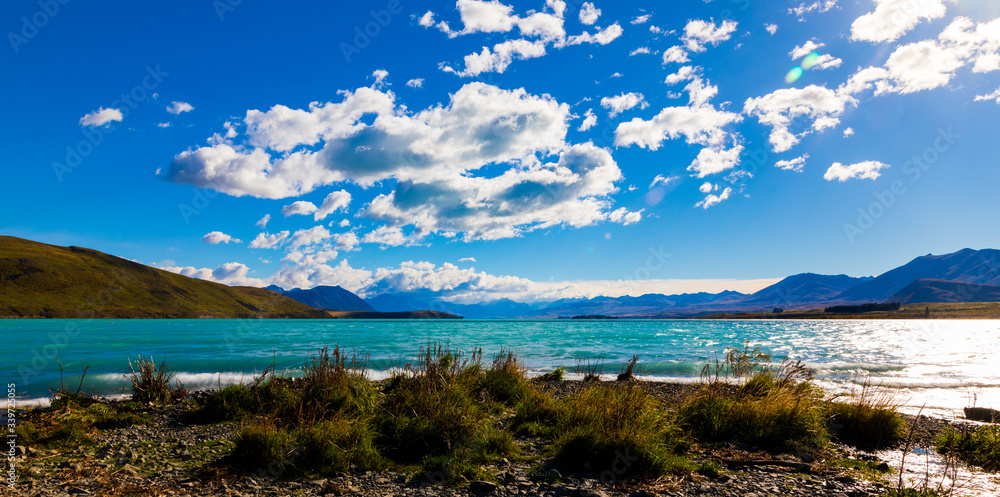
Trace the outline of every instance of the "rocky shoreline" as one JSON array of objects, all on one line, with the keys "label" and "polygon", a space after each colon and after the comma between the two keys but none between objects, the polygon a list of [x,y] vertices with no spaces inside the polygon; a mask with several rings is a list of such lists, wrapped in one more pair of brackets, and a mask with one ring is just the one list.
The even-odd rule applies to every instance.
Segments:
[{"label": "rocky shoreline", "polygon": [[[12,495],[55,497],[83,495],[125,495],[180,496],[217,495],[247,497],[289,495],[316,496],[364,495],[479,496],[483,495],[600,496],[828,496],[835,497],[885,494],[891,486],[888,480],[870,481],[857,471],[834,463],[838,460],[872,461],[872,456],[858,449],[834,443],[821,454],[767,453],[754,447],[729,445],[710,449],[696,449],[690,456],[694,462],[717,461],[723,471],[711,477],[698,474],[617,480],[613,474],[566,474],[538,463],[547,443],[539,439],[520,437],[515,441],[525,456],[515,461],[504,460],[486,469],[498,476],[494,482],[477,481],[460,488],[449,488],[437,483],[435,475],[416,469],[410,472],[355,472],[314,480],[290,479],[266,468],[249,473],[235,469],[227,460],[238,423],[195,424],[188,421],[181,406],[149,407],[144,412],[151,422],[126,428],[101,430],[93,438],[96,443],[67,450],[19,449],[16,461],[18,482]],[[645,390],[671,404],[693,392],[697,385],[651,382],[639,382]],[[917,422],[913,444],[927,446],[946,422],[923,417]],[[545,382],[542,387],[556,397],[568,396],[586,386],[580,381]],[[25,412],[23,418],[31,420],[34,410]],[[210,392],[196,392],[194,397],[208,396]]]}]

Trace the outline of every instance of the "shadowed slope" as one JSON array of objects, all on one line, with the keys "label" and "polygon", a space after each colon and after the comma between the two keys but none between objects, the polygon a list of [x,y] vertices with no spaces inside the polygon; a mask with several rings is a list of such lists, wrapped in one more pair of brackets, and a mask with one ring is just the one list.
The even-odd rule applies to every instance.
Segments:
[{"label": "shadowed slope", "polygon": [[280,318],[325,318],[326,313],[269,290],[249,287],[233,287],[188,277],[144,265],[86,248],[55,246],[7,236],[0,236],[0,316],[13,317],[86,318],[193,318],[204,317],[227,318],[257,317]]}]

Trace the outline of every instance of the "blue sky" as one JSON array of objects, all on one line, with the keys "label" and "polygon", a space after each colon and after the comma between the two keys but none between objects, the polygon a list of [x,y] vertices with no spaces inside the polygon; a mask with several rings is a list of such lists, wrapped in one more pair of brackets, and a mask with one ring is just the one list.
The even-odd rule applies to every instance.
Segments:
[{"label": "blue sky", "polygon": [[325,2],[293,7],[227,0],[179,5],[167,2],[90,4],[52,0],[9,5],[4,20],[7,44],[1,51],[5,194],[0,199],[0,233],[62,245],[86,246],[192,276],[228,283],[296,287],[339,284],[368,297],[384,291],[430,290],[456,300],[545,299],[579,296],[759,289],[777,278],[800,272],[875,275],[923,254],[1000,246],[994,223],[1000,213],[997,125],[1000,111],[1000,12],[994,2],[929,0],[751,2],[728,0],[679,2],[657,5],[596,1]]}]

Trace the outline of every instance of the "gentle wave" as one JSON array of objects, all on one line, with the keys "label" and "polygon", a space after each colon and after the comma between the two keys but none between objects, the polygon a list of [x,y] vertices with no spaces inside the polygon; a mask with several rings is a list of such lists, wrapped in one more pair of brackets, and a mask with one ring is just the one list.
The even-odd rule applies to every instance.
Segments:
[{"label": "gentle wave", "polygon": [[[1000,406],[1000,371],[992,354],[1000,348],[1000,321],[787,321],[619,320],[614,322],[558,320],[538,321],[370,321],[263,320],[247,331],[238,320],[116,320],[112,323],[62,320],[3,320],[6,361],[0,362],[0,380],[16,382],[18,398],[44,398],[61,384],[76,388],[81,370],[91,365],[82,389],[105,395],[120,395],[130,386],[121,373],[128,371],[128,359],[140,354],[167,362],[190,391],[247,381],[272,365],[278,372],[298,377],[320,347],[340,345],[342,351],[357,351],[369,367],[369,378],[381,379],[417,360],[419,346],[437,343],[466,352],[482,347],[485,362],[504,347],[512,347],[534,376],[563,367],[575,378],[579,362],[603,362],[603,376],[612,380],[634,353],[639,355],[638,375],[654,381],[698,381],[703,366],[725,356],[726,349],[758,346],[775,357],[802,360],[831,391],[848,392],[867,381],[902,389],[908,410],[926,404],[957,409],[975,402],[983,406]],[[77,332],[66,336],[70,323]]]}]

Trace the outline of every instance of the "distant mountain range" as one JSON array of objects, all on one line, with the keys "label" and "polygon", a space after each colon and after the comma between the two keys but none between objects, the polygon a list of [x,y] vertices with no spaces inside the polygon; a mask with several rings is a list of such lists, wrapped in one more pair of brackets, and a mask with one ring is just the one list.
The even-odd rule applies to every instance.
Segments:
[{"label": "distant mountain range", "polygon": [[857,277],[804,273],[791,276],[750,295],[732,291],[673,295],[653,294],[635,296],[565,299],[552,302],[521,303],[506,299],[469,304],[450,303],[434,292],[384,293],[365,300],[339,286],[320,286],[308,289],[232,287],[179,275],[85,248],[56,246],[0,235],[0,317],[161,317],[165,318],[224,317],[313,318],[379,316],[371,313],[407,313],[429,311],[414,317],[447,317],[442,312],[470,318],[565,318],[589,315],[628,317],[684,317],[720,313],[769,311],[774,308],[793,310],[875,302],[898,302],[902,304],[953,302],[1000,302],[1000,251],[965,249],[946,255],[925,255],[875,277]]},{"label": "distant mountain range", "polygon": [[846,302],[873,301],[885,301],[890,299],[899,291],[919,279],[933,279],[972,284],[993,285],[1000,285],[1000,251],[991,249],[978,250],[964,249],[953,253],[944,255],[928,255],[916,258],[907,264],[891,270],[871,280],[850,289],[841,294],[837,298]]},{"label": "distant mountain range", "polygon": [[[340,311],[376,311],[373,307],[355,294],[339,286],[318,286],[307,290],[299,289],[285,290],[272,284],[264,289],[275,291],[304,304],[320,309]],[[403,309],[409,311],[417,308]]]},{"label": "distant mountain range", "polygon": [[731,291],[674,295],[652,294],[632,296],[564,300],[546,303],[521,303],[506,299],[470,304],[459,304],[445,301],[430,292],[384,293],[365,301],[378,311],[389,312],[413,309],[430,309],[464,316],[468,318],[551,318],[581,315],[603,315],[625,317],[683,317],[725,312],[752,312],[780,308],[789,310],[874,302],[899,302],[903,304],[940,302],[1000,302],[1000,251],[991,249],[978,250],[964,249],[951,254],[922,256],[876,277],[852,277],[844,275],[795,274],[752,294],[745,294]]},{"label": "distant mountain range", "polygon": [[1000,286],[972,284],[954,281],[931,279],[919,279],[897,292],[889,301],[902,304],[919,303],[962,302],[1000,302]]}]

